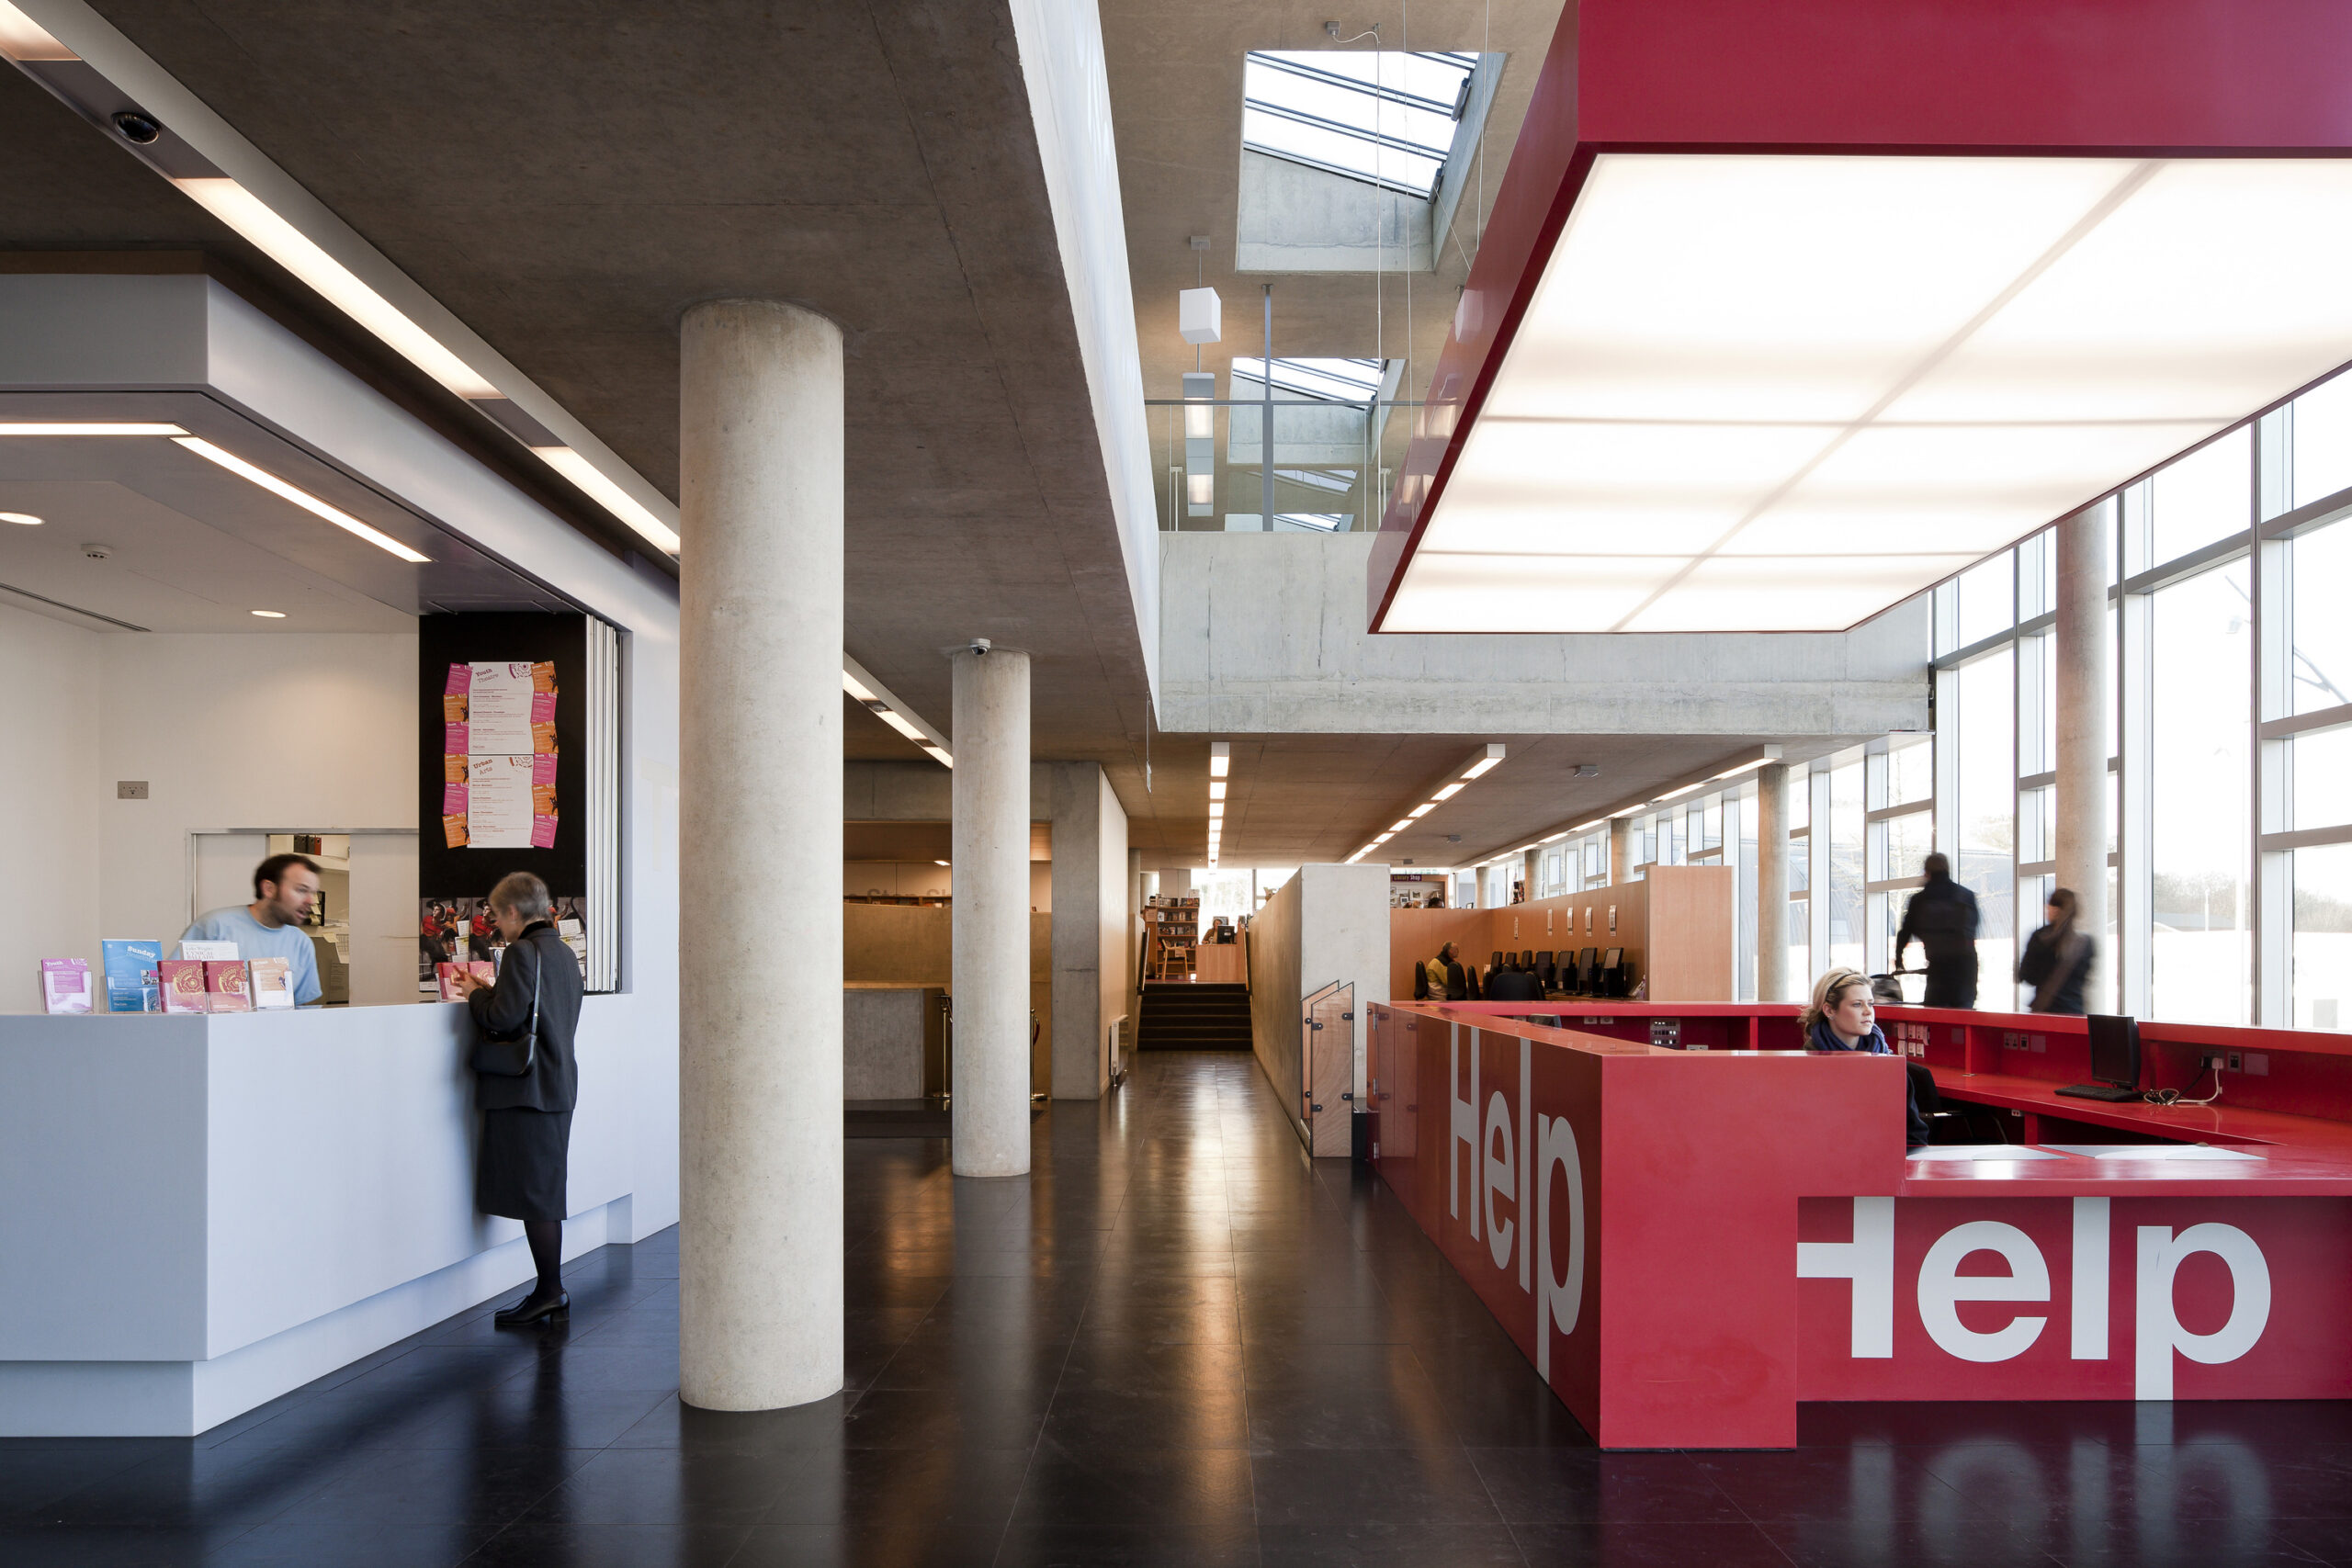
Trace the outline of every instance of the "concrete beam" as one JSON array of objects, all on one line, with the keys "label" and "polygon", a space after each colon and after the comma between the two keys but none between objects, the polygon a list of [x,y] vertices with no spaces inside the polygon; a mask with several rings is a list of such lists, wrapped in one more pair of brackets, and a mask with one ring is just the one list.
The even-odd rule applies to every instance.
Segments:
[{"label": "concrete beam", "polygon": [[1162,729],[1174,733],[1616,734],[1864,736],[1928,727],[1929,626],[1924,595],[1849,633],[1617,636],[1369,635],[1364,628],[1364,585],[1372,536],[1162,534]]}]

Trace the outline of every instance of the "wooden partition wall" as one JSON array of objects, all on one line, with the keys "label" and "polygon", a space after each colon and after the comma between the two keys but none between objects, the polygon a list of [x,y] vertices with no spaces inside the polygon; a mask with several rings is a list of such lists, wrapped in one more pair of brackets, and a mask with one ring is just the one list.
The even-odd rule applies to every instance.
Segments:
[{"label": "wooden partition wall", "polygon": [[1457,943],[1465,964],[1486,966],[1494,952],[1602,950],[1622,946],[1651,1000],[1731,1002],[1734,984],[1736,870],[1718,866],[1654,866],[1643,880],[1491,909],[1391,910],[1391,1000],[1412,997],[1412,966],[1431,957],[1446,941]]},{"label": "wooden partition wall", "polygon": [[[937,987],[952,990],[952,908],[945,904],[930,907],[844,903],[843,978],[844,984]],[[1032,1048],[1033,1090],[1049,1088],[1052,1034],[1050,913],[1035,913],[1030,917],[1030,994],[1039,1029]]]}]

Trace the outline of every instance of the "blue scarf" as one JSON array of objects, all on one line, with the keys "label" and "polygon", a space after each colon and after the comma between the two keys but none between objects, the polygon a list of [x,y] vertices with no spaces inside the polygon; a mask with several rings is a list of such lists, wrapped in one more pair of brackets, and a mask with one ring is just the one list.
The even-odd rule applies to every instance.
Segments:
[{"label": "blue scarf", "polygon": [[1876,1055],[1892,1055],[1892,1049],[1881,1030],[1874,1025],[1868,1036],[1849,1047],[1831,1029],[1825,1019],[1814,1024],[1808,1036],[1807,1048],[1815,1052],[1855,1052]]}]

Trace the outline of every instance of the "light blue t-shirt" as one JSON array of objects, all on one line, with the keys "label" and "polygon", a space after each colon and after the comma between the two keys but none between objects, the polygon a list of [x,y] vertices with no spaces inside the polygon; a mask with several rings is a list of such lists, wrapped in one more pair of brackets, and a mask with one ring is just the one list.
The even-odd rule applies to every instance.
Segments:
[{"label": "light blue t-shirt", "polygon": [[311,939],[305,929],[288,924],[274,929],[263,926],[243,905],[209,911],[187,928],[179,941],[234,941],[240,958],[281,957],[289,960],[289,977],[296,1005],[310,1005],[322,995]]}]

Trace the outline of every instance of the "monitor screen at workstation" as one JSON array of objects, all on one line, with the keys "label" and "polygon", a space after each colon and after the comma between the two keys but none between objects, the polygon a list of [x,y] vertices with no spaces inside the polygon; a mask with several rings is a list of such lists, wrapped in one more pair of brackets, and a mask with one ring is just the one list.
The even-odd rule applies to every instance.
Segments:
[{"label": "monitor screen at workstation", "polygon": [[1612,947],[1607,950],[1602,959],[1602,969],[1610,971],[1613,971],[1620,967],[1623,962],[1623,948]]},{"label": "monitor screen at workstation", "polygon": [[2091,1077],[2097,1081],[2126,1089],[2137,1089],[2141,1068],[2141,1055],[2135,1019],[2128,1016],[2091,1015],[2087,1019]]}]

